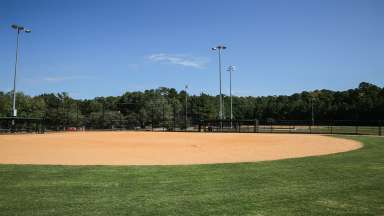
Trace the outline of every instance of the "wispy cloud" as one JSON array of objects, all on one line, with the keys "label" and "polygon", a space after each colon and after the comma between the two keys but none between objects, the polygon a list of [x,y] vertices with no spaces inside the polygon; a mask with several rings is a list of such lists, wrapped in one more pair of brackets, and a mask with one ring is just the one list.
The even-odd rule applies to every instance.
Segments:
[{"label": "wispy cloud", "polygon": [[161,62],[189,67],[197,68],[199,69],[204,68],[207,63],[208,63],[208,59],[199,57],[195,57],[187,55],[175,54],[157,53],[159,54],[153,54],[148,56],[148,59],[155,62]]},{"label": "wispy cloud", "polygon": [[41,80],[48,82],[60,82],[72,80],[87,79],[90,77],[86,76],[52,76],[50,77],[45,77]]}]

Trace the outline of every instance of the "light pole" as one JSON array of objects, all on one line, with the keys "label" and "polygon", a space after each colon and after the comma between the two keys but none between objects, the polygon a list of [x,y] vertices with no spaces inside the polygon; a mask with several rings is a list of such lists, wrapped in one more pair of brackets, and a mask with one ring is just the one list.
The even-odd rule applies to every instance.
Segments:
[{"label": "light pole", "polygon": [[230,125],[232,129],[233,113],[233,107],[232,92],[232,73],[235,69],[235,66],[232,65],[228,67],[227,71],[229,72],[230,76]]},{"label": "light pole", "polygon": [[22,26],[14,24],[11,27],[16,30],[17,30],[17,34],[16,49],[16,59],[14,69],[14,75],[13,92],[13,103],[12,116],[15,117],[17,116],[16,103],[16,85],[17,71],[18,57],[19,41],[19,37],[20,33],[24,32],[27,33],[31,33],[31,31],[30,29],[26,29]]},{"label": "light pole", "polygon": [[218,51],[219,67],[219,87],[220,89],[219,94],[220,106],[219,116],[220,122],[220,127],[222,128],[223,110],[222,90],[222,81],[221,68],[221,51],[226,49],[228,47],[226,47],[222,45],[218,45],[218,46],[211,49],[214,51]]}]

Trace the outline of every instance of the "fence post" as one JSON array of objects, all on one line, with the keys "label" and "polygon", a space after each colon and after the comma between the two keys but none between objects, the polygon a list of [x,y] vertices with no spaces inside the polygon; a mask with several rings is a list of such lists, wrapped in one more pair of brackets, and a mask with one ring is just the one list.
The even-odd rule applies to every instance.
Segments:
[{"label": "fence post", "polygon": [[355,128],[355,135],[358,135],[358,125],[356,125]]},{"label": "fence post", "polygon": [[382,136],[382,121],[379,121],[379,136]]},{"label": "fence post", "polygon": [[333,125],[331,121],[330,124],[331,134],[333,134]]}]

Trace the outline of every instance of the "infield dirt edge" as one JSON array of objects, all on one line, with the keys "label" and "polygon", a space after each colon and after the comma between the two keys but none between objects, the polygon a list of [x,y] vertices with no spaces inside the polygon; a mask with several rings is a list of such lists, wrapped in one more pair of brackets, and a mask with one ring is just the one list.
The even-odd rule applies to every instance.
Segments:
[{"label": "infield dirt edge", "polygon": [[321,135],[289,134],[264,134],[204,133],[137,132],[70,132],[66,133],[54,133],[39,135],[28,134],[24,135],[0,135],[0,164],[58,165],[181,165],[204,164],[245,163],[327,155],[351,151],[361,148],[363,144],[354,140],[337,137]]}]

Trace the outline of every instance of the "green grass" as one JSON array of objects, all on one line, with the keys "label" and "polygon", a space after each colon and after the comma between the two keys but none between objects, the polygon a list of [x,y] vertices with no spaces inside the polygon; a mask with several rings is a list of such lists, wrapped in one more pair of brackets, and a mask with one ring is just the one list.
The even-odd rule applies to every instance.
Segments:
[{"label": "green grass", "polygon": [[364,148],[350,152],[325,156],[267,162],[234,164],[179,166],[129,166],[125,167],[109,166],[34,166],[0,165],[0,215],[384,215],[384,138],[376,137],[352,137],[364,143]]}]

